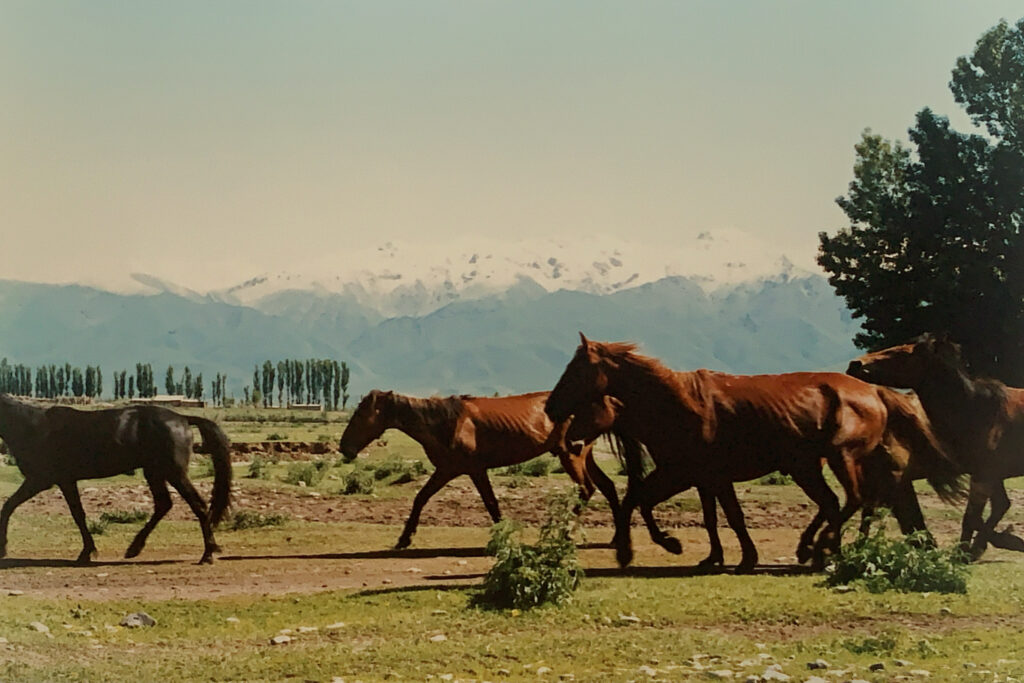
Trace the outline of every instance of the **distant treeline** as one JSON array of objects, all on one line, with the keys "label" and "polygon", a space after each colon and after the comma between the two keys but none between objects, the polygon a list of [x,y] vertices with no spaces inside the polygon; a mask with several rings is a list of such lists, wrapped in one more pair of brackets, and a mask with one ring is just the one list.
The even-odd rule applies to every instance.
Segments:
[{"label": "distant treeline", "polygon": [[319,403],[327,409],[337,410],[339,406],[344,409],[349,398],[348,392],[350,372],[346,363],[328,359],[294,360],[280,360],[276,364],[269,360],[254,366],[252,385],[244,388],[244,399],[246,403],[261,404],[266,407],[273,406],[275,387],[277,391],[277,405],[284,406],[295,403]]},{"label": "distant treeline", "polygon": [[[318,403],[333,410],[346,407],[348,399],[349,369],[346,363],[327,359],[283,360],[274,363],[269,360],[254,367],[252,386],[244,386],[244,402],[267,407],[274,405],[274,391],[277,390],[277,405],[284,406],[294,403]],[[99,399],[103,393],[103,375],[100,366],[73,367],[69,364],[40,366],[34,372],[30,367],[19,364],[12,365],[4,357],[0,362],[0,392],[39,398],[84,397]],[[136,362],[134,374],[125,370],[113,371],[113,400],[155,397],[157,390],[152,364]],[[178,376],[172,366],[168,366],[164,379],[164,388],[167,394],[202,400],[205,393],[202,373],[193,374],[187,365]],[[226,395],[227,375],[218,372],[210,384],[210,398],[216,406],[234,402],[234,397]]]}]

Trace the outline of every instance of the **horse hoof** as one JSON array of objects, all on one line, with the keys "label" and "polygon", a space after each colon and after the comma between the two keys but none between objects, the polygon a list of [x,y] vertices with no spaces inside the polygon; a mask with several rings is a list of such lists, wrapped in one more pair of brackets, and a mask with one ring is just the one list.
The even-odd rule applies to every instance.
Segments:
[{"label": "horse hoof", "polygon": [[667,534],[659,540],[659,545],[672,554],[681,555],[683,552],[683,548],[681,542],[673,536]]},{"label": "horse hoof", "polygon": [[620,567],[626,567],[631,564],[633,557],[633,552],[631,548],[626,548],[618,547],[616,554],[617,560]]},{"label": "horse hoof", "polygon": [[736,574],[752,574],[757,564],[757,560],[755,559],[753,560],[742,560],[741,563],[736,566],[735,571]]},{"label": "horse hoof", "polygon": [[803,564],[809,561],[813,554],[813,550],[812,546],[802,545],[797,548],[796,557],[799,564]]},{"label": "horse hoof", "polygon": [[141,552],[142,546],[136,547],[134,544],[125,551],[124,556],[125,559],[129,559],[137,557]]},{"label": "horse hoof", "polygon": [[208,553],[203,555],[197,564],[200,565],[209,564],[213,564],[213,559],[212,554]]},{"label": "horse hoof", "polygon": [[971,562],[976,562],[982,557],[985,552],[987,548],[987,544],[983,545],[976,545],[972,546],[969,555]]},{"label": "horse hoof", "polygon": [[76,559],[76,564],[82,566],[91,564],[92,560],[92,556],[95,551],[83,551]]},{"label": "horse hoof", "polygon": [[403,537],[397,541],[394,547],[395,550],[402,550],[409,547],[411,543],[411,539]]},{"label": "horse hoof", "polygon": [[724,560],[721,556],[715,555],[710,555],[697,563],[696,568],[698,573],[710,573],[716,570],[724,564]]}]

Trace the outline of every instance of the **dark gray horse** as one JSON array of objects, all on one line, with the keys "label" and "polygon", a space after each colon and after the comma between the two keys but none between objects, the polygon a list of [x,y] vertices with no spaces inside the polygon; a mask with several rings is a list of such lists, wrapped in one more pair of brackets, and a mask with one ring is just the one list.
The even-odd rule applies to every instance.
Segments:
[{"label": "dark gray horse", "polygon": [[[88,411],[59,406],[43,408],[21,402],[5,394],[0,394],[0,437],[6,443],[25,479],[0,510],[0,558],[5,556],[9,518],[20,504],[56,484],[62,492],[83,538],[83,548],[77,559],[80,564],[89,562],[96,549],[79,496],[77,481],[129,473],[141,468],[154,498],[154,513],[137,535],[125,553],[126,558],[136,557],[141,551],[151,531],[172,506],[168,483],[176,489],[199,519],[204,539],[204,552],[199,563],[211,563],[213,552],[218,550],[212,530],[222,518],[230,502],[231,468],[227,437],[215,423],[205,418],[182,415],[163,407],[142,405],[103,410]],[[205,448],[211,454],[215,476],[210,510],[189,479],[187,472],[192,449],[191,424],[199,429]]]}]

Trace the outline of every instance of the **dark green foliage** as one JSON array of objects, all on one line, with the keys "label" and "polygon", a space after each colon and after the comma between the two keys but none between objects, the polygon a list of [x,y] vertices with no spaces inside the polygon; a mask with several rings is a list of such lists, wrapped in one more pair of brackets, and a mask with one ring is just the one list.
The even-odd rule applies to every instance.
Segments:
[{"label": "dark green foliage", "polygon": [[367,495],[373,493],[375,486],[376,480],[372,470],[357,468],[343,478],[342,486],[339,492],[344,495]]},{"label": "dark green foliage", "polygon": [[761,485],[788,485],[794,483],[791,476],[780,472],[772,472],[756,480],[755,483]]},{"label": "dark green foliage", "polygon": [[509,476],[519,475],[537,477],[546,476],[553,471],[555,467],[558,463],[556,459],[548,455],[543,455],[524,462],[511,465],[500,470],[498,474],[511,475]]},{"label": "dark green foliage", "polygon": [[905,538],[887,539],[883,524],[875,524],[876,530],[870,534],[861,536],[843,548],[830,569],[826,584],[830,586],[842,585],[857,582],[874,594],[890,590],[909,592],[966,593],[967,587],[968,565],[959,551],[950,551],[928,546],[924,532],[918,532]]},{"label": "dark green foliage", "polygon": [[1021,232],[1024,216],[1024,20],[1012,28],[1003,22],[981,37],[972,56],[959,59],[950,87],[976,123],[985,125],[992,138],[953,131],[947,119],[926,108],[920,111],[909,134],[914,151],[866,131],[856,149],[854,176],[847,195],[837,200],[851,224],[833,235],[820,233],[819,263],[830,273],[830,281],[857,317],[864,317],[864,332],[854,340],[861,348],[874,349],[904,342],[926,331],[947,332],[962,345],[976,374],[995,376],[1011,384],[1024,384],[1024,267],[1024,237]]},{"label": "dark green foliage", "polygon": [[275,526],[281,526],[289,520],[287,514],[281,513],[269,513],[265,514],[255,511],[243,509],[237,511],[232,514],[228,528],[231,530],[237,530]]},{"label": "dark green foliage", "polygon": [[289,484],[298,485],[301,483],[309,487],[316,486],[323,478],[326,471],[331,465],[330,461],[320,460],[315,460],[308,462],[294,463],[290,464],[285,475],[284,481]]},{"label": "dark green foliage", "polygon": [[102,520],[88,519],[86,523],[87,530],[94,535],[104,535],[108,527],[108,523]]},{"label": "dark green foliage", "polygon": [[254,455],[248,469],[248,478],[255,479],[269,479],[269,469],[268,471],[269,462],[267,459],[259,455]]},{"label": "dark green foliage", "polygon": [[371,471],[375,480],[380,481],[391,479],[390,484],[397,484],[406,483],[413,480],[417,477],[426,473],[426,468],[423,462],[419,460],[405,460],[396,457],[392,457],[373,464],[368,463],[362,467]]},{"label": "dark green foliage", "polygon": [[487,551],[496,557],[495,563],[484,578],[482,591],[476,598],[477,604],[488,607],[526,609],[550,603],[557,605],[568,602],[584,574],[578,562],[576,546],[572,536],[576,520],[574,508],[579,502],[575,494],[560,494],[549,499],[547,519],[541,529],[538,544],[531,546],[521,541],[521,526],[510,520],[505,520],[493,526]]},{"label": "dark green foliage", "polygon": [[118,510],[101,512],[100,521],[103,525],[109,524],[131,524],[141,522],[148,519],[149,513],[143,510],[136,509],[134,510]]}]

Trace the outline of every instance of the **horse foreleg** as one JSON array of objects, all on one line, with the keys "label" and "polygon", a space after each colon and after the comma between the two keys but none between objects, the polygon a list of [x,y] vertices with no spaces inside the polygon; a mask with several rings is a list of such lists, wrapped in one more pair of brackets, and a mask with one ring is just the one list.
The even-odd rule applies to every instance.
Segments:
[{"label": "horse foreleg", "polygon": [[703,522],[709,539],[710,549],[709,555],[698,563],[697,567],[702,570],[707,570],[724,564],[724,555],[718,530],[717,515],[717,500],[715,495],[705,487],[701,486],[698,489],[703,515]]},{"label": "horse foreleg", "polygon": [[633,509],[639,505],[652,539],[668,551],[678,554],[682,551],[681,545],[677,539],[663,532],[657,527],[652,511],[655,505],[690,487],[692,484],[669,479],[655,469],[643,480],[630,479],[617,521],[614,541],[617,551],[617,556],[620,566],[627,566],[632,560],[633,555],[630,530],[630,521]]},{"label": "horse foreleg", "polygon": [[501,515],[498,503],[488,476],[485,470],[483,471],[471,473],[470,477],[482,499],[486,508],[494,523],[501,521]]},{"label": "horse foreleg", "polygon": [[215,541],[211,524],[208,518],[207,506],[188,478],[183,473],[179,478],[169,480],[171,484],[176,489],[189,506],[198,519],[200,524],[204,541],[204,552],[197,564],[209,564],[213,562],[213,553],[221,550]]},{"label": "horse foreleg", "polygon": [[616,488],[614,483],[611,479],[596,463],[591,450],[586,453],[586,469],[588,477],[596,486],[608,502],[613,518],[618,514],[620,506]]},{"label": "horse foreleg", "polygon": [[811,468],[796,468],[790,473],[794,480],[818,507],[818,515],[828,524],[814,545],[811,555],[813,559],[812,567],[819,569],[824,566],[824,546],[832,541],[829,535],[839,526],[839,506],[838,499],[826,482],[819,467]]},{"label": "horse foreleg", "polygon": [[741,546],[742,554],[741,562],[736,567],[736,573],[750,573],[758,563],[758,553],[746,527],[743,513],[735,493],[734,487],[731,482],[716,489],[716,493],[730,526],[736,534]]},{"label": "horse foreleg", "polygon": [[76,482],[58,484],[65,498],[74,520],[80,532],[83,542],[83,548],[76,561],[79,565],[89,563],[96,552],[96,548],[92,534],[88,531],[86,516],[80,498]]},{"label": "horse foreleg", "polygon": [[975,532],[982,526],[982,515],[989,496],[986,484],[972,476],[969,487],[968,500],[962,520],[960,542],[960,550],[966,554],[970,552],[971,542]]},{"label": "horse foreleg", "polygon": [[0,511],[0,558],[5,557],[9,522],[10,517],[16,508],[42,491],[48,488],[53,484],[44,484],[27,478],[19,487],[4,503]]},{"label": "horse foreleg", "polygon": [[147,522],[137,534],[126,551],[124,557],[131,558],[138,556],[144,547],[149,535],[158,523],[172,507],[173,503],[167,487],[167,482],[163,478],[149,472],[143,471],[153,497],[154,507],[154,513]]},{"label": "horse foreleg", "polygon": [[[813,556],[816,534],[826,520],[826,516],[820,507],[814,517],[802,534],[799,540],[796,555],[798,563],[802,564],[807,562]],[[864,523],[862,519],[862,527]]]},{"label": "horse foreleg", "polygon": [[907,535],[923,531],[925,545],[934,547],[935,543],[934,539],[927,528],[921,508],[912,481],[908,479],[900,483],[895,492],[895,497],[892,503],[892,509],[902,532]]},{"label": "horse foreleg", "polygon": [[413,506],[402,533],[395,547],[397,549],[403,549],[410,545],[412,537],[416,530],[421,512],[427,501],[445,485],[460,473],[436,469],[414,498]]}]

